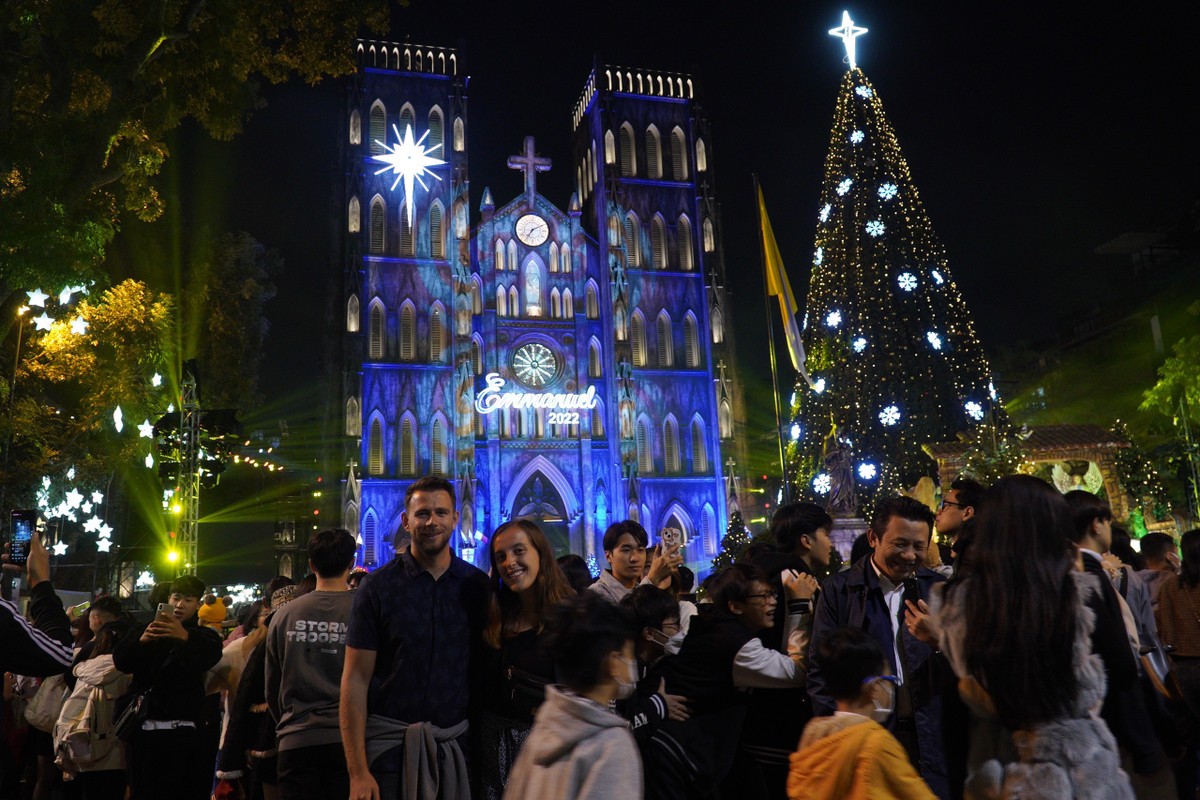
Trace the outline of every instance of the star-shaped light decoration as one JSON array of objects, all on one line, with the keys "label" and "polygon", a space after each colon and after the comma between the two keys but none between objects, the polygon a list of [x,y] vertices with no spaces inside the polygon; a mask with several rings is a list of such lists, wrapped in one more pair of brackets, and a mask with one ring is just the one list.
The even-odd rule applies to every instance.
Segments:
[{"label": "star-shaped light decoration", "polygon": [[851,70],[856,69],[855,38],[866,33],[868,29],[854,25],[848,11],[843,11],[842,23],[840,27],[828,30],[829,35],[841,38],[846,50],[848,62]]},{"label": "star-shaped light decoration", "polygon": [[84,522],[83,529],[85,532],[92,533],[97,532],[100,528],[102,521],[98,516],[94,515]]},{"label": "star-shaped light decoration", "polygon": [[124,426],[122,410],[118,404],[113,413],[114,427],[118,433],[122,432]]},{"label": "star-shaped light decoration", "polygon": [[76,335],[81,335],[85,334],[89,324],[83,317],[78,317],[71,321],[70,326],[72,333]]},{"label": "star-shaped light decoration", "polygon": [[153,468],[154,464],[154,460],[152,454],[147,453],[144,461],[146,468]]},{"label": "star-shaped light decoration", "polygon": [[59,295],[59,304],[65,305],[69,303],[72,295],[76,289],[73,287],[68,286],[63,288]]},{"label": "star-shaped light decoration", "polygon": [[70,491],[64,497],[69,509],[79,508],[84,499],[84,495],[75,488],[73,486]]},{"label": "star-shaped light decoration", "polygon": [[106,539],[110,537],[114,530],[111,526],[106,523],[100,525],[97,532],[99,538]]},{"label": "star-shaped light decoration", "polygon": [[51,549],[56,556],[61,556],[65,555],[68,549],[68,545],[64,542],[60,541],[54,545]]},{"label": "star-shaped light decoration", "polygon": [[139,435],[143,438],[153,438],[154,432],[154,427],[147,418],[144,422],[138,425]]},{"label": "star-shaped light decoration", "polygon": [[28,305],[30,306],[45,307],[45,301],[51,297],[39,288],[31,292],[26,292],[28,299]]},{"label": "star-shaped light decoration", "polygon": [[97,542],[97,548],[98,552],[110,553],[112,544],[111,540],[107,539],[99,539]]},{"label": "star-shaped light decoration", "polygon": [[73,481],[75,478],[75,469],[72,465],[67,471],[66,476],[69,481]]},{"label": "star-shaped light decoration", "polygon": [[98,504],[103,503],[104,497],[103,493],[98,490],[92,492],[91,497],[92,502]]},{"label": "star-shaped light decoration", "polygon": [[403,137],[394,124],[392,125],[397,141],[393,147],[376,139],[376,143],[388,152],[373,156],[371,159],[386,165],[382,168],[376,171],[376,175],[390,170],[397,176],[391,187],[393,191],[402,180],[404,184],[404,196],[407,202],[408,225],[412,228],[414,221],[414,212],[413,181],[418,182],[424,190],[429,188],[421,178],[427,174],[440,181],[441,177],[429,171],[429,167],[445,165],[444,160],[431,157],[429,154],[442,147],[440,143],[430,148],[423,147],[423,143],[429,134],[428,129],[417,141],[413,140],[412,127],[407,125]]},{"label": "star-shaped light decoration", "polygon": [[36,329],[43,331],[49,331],[52,325],[54,320],[44,312],[40,316],[32,319]]},{"label": "star-shaped light decoration", "polygon": [[93,510],[93,504],[89,501],[85,501],[80,508],[83,514],[92,514]]},{"label": "star-shaped light decoration", "polygon": [[151,382],[152,386],[156,388],[161,386],[162,382],[162,377],[159,373],[155,373],[151,378]]}]

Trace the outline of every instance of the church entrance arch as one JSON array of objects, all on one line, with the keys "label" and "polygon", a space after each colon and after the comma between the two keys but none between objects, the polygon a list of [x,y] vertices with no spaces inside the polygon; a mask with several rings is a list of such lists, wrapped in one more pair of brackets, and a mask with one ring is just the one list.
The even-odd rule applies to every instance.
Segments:
[{"label": "church entrance arch", "polygon": [[577,515],[577,502],[574,494],[560,471],[547,459],[539,455],[521,471],[513,482],[506,503],[509,519],[528,518],[538,523],[547,537],[556,557],[572,552],[570,521]]}]

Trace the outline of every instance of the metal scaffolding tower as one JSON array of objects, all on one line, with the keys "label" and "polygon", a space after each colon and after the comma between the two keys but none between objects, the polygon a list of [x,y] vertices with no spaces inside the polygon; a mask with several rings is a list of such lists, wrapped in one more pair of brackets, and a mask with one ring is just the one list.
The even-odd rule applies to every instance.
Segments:
[{"label": "metal scaffolding tower", "polygon": [[180,558],[177,562],[177,574],[190,574],[195,572],[198,559],[198,527],[201,479],[200,450],[200,432],[201,414],[198,383],[192,371],[185,369],[182,382],[181,415],[180,433],[181,441],[179,484],[179,500],[181,511],[178,538]]}]

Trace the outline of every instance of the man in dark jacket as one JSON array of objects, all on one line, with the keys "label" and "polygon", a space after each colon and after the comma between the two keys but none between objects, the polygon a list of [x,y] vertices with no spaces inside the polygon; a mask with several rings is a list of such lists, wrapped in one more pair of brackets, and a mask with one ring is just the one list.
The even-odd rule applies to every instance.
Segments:
[{"label": "man in dark jacket", "polygon": [[137,635],[128,635],[114,651],[115,668],[133,675],[128,700],[144,693],[147,714],[127,746],[132,800],[171,798],[205,800],[211,793],[215,754],[201,745],[197,725],[205,713],[204,675],[220,660],[223,645],[217,633],[198,624],[197,614],[205,585],[195,576],[179,576],[171,585],[170,614],[157,616]]},{"label": "man in dark jacket", "polygon": [[934,514],[920,502],[908,497],[888,497],[878,502],[867,533],[873,552],[823,583],[816,606],[807,688],[817,715],[831,715],[837,704],[825,689],[826,683],[818,656],[820,642],[839,628],[847,626],[864,630],[879,642],[893,664],[898,681],[896,709],[887,726],[904,745],[912,761],[933,792],[945,800],[951,797],[942,739],[941,693],[950,673],[948,662],[931,647],[914,637],[905,626],[905,600],[929,600],[933,585],[944,579],[923,566],[930,543]]}]

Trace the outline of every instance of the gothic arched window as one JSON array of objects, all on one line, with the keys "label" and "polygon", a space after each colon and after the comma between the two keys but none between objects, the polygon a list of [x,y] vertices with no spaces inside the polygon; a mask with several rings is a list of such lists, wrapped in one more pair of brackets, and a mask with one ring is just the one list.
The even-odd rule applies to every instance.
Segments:
[{"label": "gothic arched window", "polygon": [[661,142],[659,133],[655,126],[651,125],[646,129],[645,140],[647,170],[647,176],[652,179],[658,179],[662,177]]},{"label": "gothic arched window", "polygon": [[384,357],[385,327],[385,312],[381,302],[375,301],[370,305],[368,340],[368,357],[373,360],[379,360]]},{"label": "gothic arched window", "polygon": [[636,175],[636,154],[634,148],[634,137],[632,127],[626,122],[622,127],[620,132],[621,142],[620,154],[621,164],[621,175],[629,177]]},{"label": "gothic arched window", "polygon": [[372,475],[383,475],[383,432],[381,420],[376,418],[372,420],[368,442],[368,473]]},{"label": "gothic arched window", "polygon": [[361,117],[358,110],[354,109],[350,114],[349,125],[349,144],[353,146],[361,145]]},{"label": "gothic arched window", "polygon": [[417,450],[413,420],[410,415],[406,415],[403,420],[401,428],[400,447],[400,464],[401,474],[407,476],[415,475],[417,471],[417,460],[416,456]]},{"label": "gothic arched window", "polygon": [[673,417],[668,416],[663,425],[663,437],[664,471],[670,473],[676,473],[680,471],[679,442],[677,426]]},{"label": "gothic arched window", "polygon": [[705,426],[701,418],[697,415],[691,421],[691,439],[692,469],[693,473],[706,473],[708,469],[708,458]]},{"label": "gothic arched window", "polygon": [[357,234],[360,230],[361,218],[361,213],[360,202],[357,196],[351,198],[348,207],[348,232]]},{"label": "gothic arched window", "polygon": [[400,359],[406,361],[412,361],[415,355],[416,329],[416,315],[415,308],[410,301],[405,301],[402,306],[400,318]]},{"label": "gothic arched window", "polygon": [[673,176],[676,181],[684,181],[688,180],[688,173],[687,156],[685,138],[681,129],[677,127],[672,131],[672,158]]},{"label": "gothic arched window", "polygon": [[378,100],[372,105],[369,116],[369,149],[372,156],[385,152],[385,148],[382,143],[386,142],[386,111],[383,103]]},{"label": "gothic arched window", "polygon": [[[434,106],[429,113],[428,120],[428,134],[424,146],[429,150],[434,150],[435,146],[444,144],[444,120],[440,107]],[[435,151],[435,157],[441,159],[445,159],[444,148],[439,148]]]},{"label": "gothic arched window", "polygon": [[632,318],[632,334],[631,339],[632,355],[634,366],[643,367],[646,365],[646,348],[645,323],[642,315],[640,311],[635,311]]},{"label": "gothic arched window", "polygon": [[628,262],[631,267],[637,267],[641,265],[641,260],[639,236],[640,224],[635,214],[631,212],[626,215],[624,229]]},{"label": "gothic arched window", "polygon": [[445,248],[443,232],[443,210],[439,201],[435,201],[429,211],[430,258],[445,258]]},{"label": "gothic arched window", "polygon": [[656,215],[651,222],[651,246],[652,264],[655,269],[666,269],[667,265],[665,239],[665,226],[661,216]]},{"label": "gothic arched window", "polygon": [[684,319],[684,338],[686,367],[695,368],[700,365],[700,354],[698,340],[698,325],[695,317],[689,310]]},{"label": "gothic arched window", "polygon": [[360,327],[360,304],[356,294],[351,294],[347,302],[346,317],[346,328],[347,332],[354,333],[358,332]]},{"label": "gothic arched window", "polygon": [[413,232],[413,226],[409,223],[408,206],[407,200],[400,206],[400,212],[399,223],[400,233],[399,252],[401,256],[415,256],[415,246]]},{"label": "gothic arched window", "polygon": [[369,246],[371,254],[383,254],[385,245],[385,227],[386,207],[382,198],[377,196],[371,200],[370,223],[370,237]]},{"label": "gothic arched window", "polygon": [[636,446],[639,474],[648,475],[653,472],[653,455],[651,450],[650,425],[644,418],[638,421],[637,428]]},{"label": "gothic arched window", "polygon": [[690,271],[694,269],[694,264],[692,231],[689,219],[685,215],[681,215],[678,220],[677,233],[679,260],[679,268],[684,271]]},{"label": "gothic arched window", "polygon": [[672,325],[672,321],[668,313],[664,310],[659,315],[656,322],[658,345],[658,364],[660,368],[672,366],[674,361]]}]

